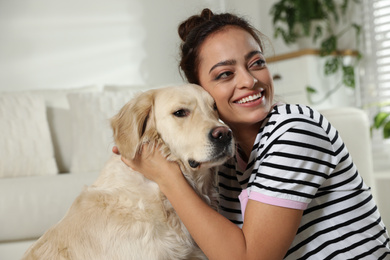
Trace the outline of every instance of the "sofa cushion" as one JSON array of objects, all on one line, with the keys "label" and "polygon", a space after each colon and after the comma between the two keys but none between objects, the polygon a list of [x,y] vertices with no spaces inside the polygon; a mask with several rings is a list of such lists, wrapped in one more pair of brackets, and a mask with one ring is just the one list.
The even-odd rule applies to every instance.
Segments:
[{"label": "sofa cushion", "polygon": [[0,243],[0,255],[2,259],[11,260],[21,260],[24,254],[28,249],[36,240],[24,240],[22,241],[16,241],[10,242]]},{"label": "sofa cushion", "polygon": [[44,99],[38,95],[32,95],[17,93],[2,93],[0,97],[0,177],[14,177],[58,174],[58,170],[56,164],[53,147],[48,124]]},{"label": "sofa cushion", "polygon": [[85,185],[91,185],[98,176],[100,172],[92,172],[79,175],[71,174],[63,174],[17,178],[5,178],[0,180],[0,243],[20,240],[35,239],[39,237],[53,225],[62,219],[75,199],[83,189]]},{"label": "sofa cushion", "polygon": [[78,87],[66,89],[54,89],[34,90],[28,91],[25,93],[37,94],[41,95],[45,100],[48,123],[53,144],[56,161],[60,173],[70,172],[71,158],[72,148],[71,119],[69,101],[68,103],[67,95],[71,93],[90,92],[100,92],[103,87],[96,85],[92,85],[90,86]]},{"label": "sofa cushion", "polygon": [[71,110],[72,128],[72,152],[71,171],[72,173],[96,171],[100,170],[108,159],[112,154],[112,148],[114,145],[113,135],[110,123],[110,118],[116,114],[124,104],[132,98],[134,94],[140,91],[134,90],[119,91],[96,93],[73,93],[68,95]]}]

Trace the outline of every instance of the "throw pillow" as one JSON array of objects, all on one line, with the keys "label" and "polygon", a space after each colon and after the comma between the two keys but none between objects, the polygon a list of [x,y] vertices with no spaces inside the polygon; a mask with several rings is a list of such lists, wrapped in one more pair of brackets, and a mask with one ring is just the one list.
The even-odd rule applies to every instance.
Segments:
[{"label": "throw pillow", "polygon": [[112,148],[114,145],[113,135],[109,120],[121,109],[123,105],[133,97],[134,93],[139,91],[132,91],[107,92],[95,93],[73,93],[68,95],[71,112],[72,128],[72,149],[71,172],[78,173],[95,171],[99,171],[112,154]]},{"label": "throw pillow", "polygon": [[54,155],[53,147],[46,115],[46,111],[44,99],[40,96],[17,93],[13,94],[0,94],[0,177],[12,177],[57,174],[58,171]]}]

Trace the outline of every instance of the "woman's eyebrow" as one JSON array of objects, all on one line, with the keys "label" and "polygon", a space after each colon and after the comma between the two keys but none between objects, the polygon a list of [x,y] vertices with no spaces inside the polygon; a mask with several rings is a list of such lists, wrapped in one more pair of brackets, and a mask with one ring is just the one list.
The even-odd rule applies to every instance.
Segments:
[{"label": "woman's eyebrow", "polygon": [[246,55],[245,56],[245,60],[248,60],[254,56],[258,54],[263,55],[263,54],[262,52],[258,50],[255,50],[250,52]]},{"label": "woman's eyebrow", "polygon": [[[212,67],[209,72],[209,74],[216,68],[220,66],[235,65],[236,63],[236,61],[234,60],[227,60],[219,62],[213,66]],[[254,56],[258,54],[263,55],[263,53],[262,52],[258,50],[254,50],[245,55],[245,60],[247,60]]]},{"label": "woman's eyebrow", "polygon": [[217,67],[221,66],[234,65],[236,64],[236,61],[234,60],[227,60],[219,62],[213,66],[212,67],[209,72],[209,74]]}]

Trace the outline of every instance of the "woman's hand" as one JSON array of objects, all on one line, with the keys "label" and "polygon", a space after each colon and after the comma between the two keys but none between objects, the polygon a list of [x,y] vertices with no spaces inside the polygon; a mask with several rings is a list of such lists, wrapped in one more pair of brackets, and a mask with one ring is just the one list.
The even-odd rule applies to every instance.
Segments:
[{"label": "woman's hand", "polygon": [[118,155],[120,155],[120,154],[119,150],[117,146],[113,146],[112,151],[114,153]]},{"label": "woman's hand", "polygon": [[[168,185],[176,179],[183,176],[177,163],[167,161],[165,157],[159,152],[159,148],[155,147],[152,151],[147,150],[149,149],[148,144],[144,144],[141,153],[137,153],[134,159],[130,160],[123,157],[120,158],[126,165],[130,167],[136,171],[141,173],[147,178],[155,182],[160,186],[164,185]],[[120,154],[118,149],[115,145],[112,149],[113,153]]]}]

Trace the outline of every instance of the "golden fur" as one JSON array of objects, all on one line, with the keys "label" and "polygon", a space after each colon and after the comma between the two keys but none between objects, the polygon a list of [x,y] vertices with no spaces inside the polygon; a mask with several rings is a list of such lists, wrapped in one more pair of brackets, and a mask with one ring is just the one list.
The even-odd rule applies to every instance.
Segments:
[{"label": "golden fur", "polygon": [[[135,260],[174,259],[206,259],[191,237],[167,199],[160,191],[158,185],[124,164],[118,155],[113,155],[102,170],[100,175],[93,185],[85,188],[75,201],[63,219],[44,234],[25,254],[23,259],[74,259],[112,260],[117,259]],[[216,207],[215,176],[216,171],[215,166],[220,165],[233,154],[233,141],[231,137],[218,150],[210,139],[210,132],[217,127],[227,129],[218,119],[211,96],[198,85],[186,85],[147,91],[130,100],[111,121],[116,144],[125,158],[133,158],[145,142],[150,143],[149,147],[158,146],[167,158],[178,163],[183,173],[196,192],[212,207]],[[198,163],[192,165],[189,161]]]}]

